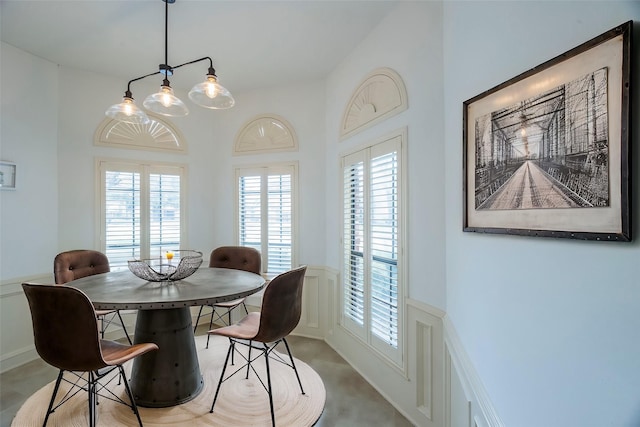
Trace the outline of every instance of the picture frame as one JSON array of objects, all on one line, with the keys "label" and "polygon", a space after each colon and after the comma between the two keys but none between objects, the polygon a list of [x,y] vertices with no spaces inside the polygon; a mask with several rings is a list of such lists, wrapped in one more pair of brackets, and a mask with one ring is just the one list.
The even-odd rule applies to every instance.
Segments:
[{"label": "picture frame", "polygon": [[463,232],[469,232],[609,241],[631,241],[630,191],[631,163],[629,152],[630,125],[631,47],[632,20],[606,32],[463,103]]},{"label": "picture frame", "polygon": [[4,161],[0,161],[0,190],[16,190],[16,164],[12,162]]}]

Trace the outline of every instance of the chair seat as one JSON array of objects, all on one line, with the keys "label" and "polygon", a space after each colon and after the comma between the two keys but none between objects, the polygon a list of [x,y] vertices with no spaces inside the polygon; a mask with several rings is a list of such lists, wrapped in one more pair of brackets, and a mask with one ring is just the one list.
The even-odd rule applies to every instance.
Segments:
[{"label": "chair seat", "polygon": [[233,308],[241,304],[245,301],[245,298],[241,298],[235,300],[224,302],[215,303],[214,305],[218,307],[227,308]]},{"label": "chair seat", "polygon": [[251,312],[239,322],[235,324],[208,331],[208,333],[232,338],[249,340],[255,337],[258,332],[260,324],[260,312]]},{"label": "chair seat", "polygon": [[100,340],[100,345],[104,361],[109,365],[120,365],[132,359],[149,351],[156,350],[159,348],[155,343],[146,343],[130,345],[126,345],[110,340]]}]

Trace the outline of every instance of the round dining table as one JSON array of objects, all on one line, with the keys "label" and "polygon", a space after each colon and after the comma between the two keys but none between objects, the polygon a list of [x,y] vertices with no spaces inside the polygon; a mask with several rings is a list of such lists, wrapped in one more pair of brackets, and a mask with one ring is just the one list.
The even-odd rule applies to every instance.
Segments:
[{"label": "round dining table", "polygon": [[65,284],[83,290],[97,309],[137,310],[134,343],[155,342],[160,350],[144,354],[134,359],[131,372],[130,385],[137,405],[144,407],[168,407],[184,403],[196,397],[203,387],[203,378],[200,371],[195,344],[190,306],[209,305],[245,297],[261,290],[265,284],[263,277],[246,271],[221,268],[199,268],[193,275],[178,281],[151,282],[138,278],[128,270],[110,272],[84,277]]}]

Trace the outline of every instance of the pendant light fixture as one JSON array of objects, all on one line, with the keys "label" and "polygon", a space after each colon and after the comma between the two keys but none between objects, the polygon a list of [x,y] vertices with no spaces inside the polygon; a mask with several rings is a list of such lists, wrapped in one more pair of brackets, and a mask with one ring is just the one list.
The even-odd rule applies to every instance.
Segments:
[{"label": "pendant light fixture", "polygon": [[145,112],[136,106],[130,87],[133,82],[152,76],[160,74],[164,76],[160,90],[156,93],[149,95],[143,102],[144,108],[155,113],[166,116],[179,117],[187,115],[189,111],[185,104],[174,94],[168,78],[173,75],[174,70],[184,66],[208,60],[209,66],[205,81],[194,86],[189,93],[190,100],[200,106],[212,109],[224,109],[231,108],[235,102],[228,90],[218,83],[218,79],[213,68],[213,60],[208,56],[175,66],[168,65],[168,5],[173,3],[177,0],[163,0],[165,4],[165,63],[159,65],[159,71],[129,80],[122,103],[111,106],[105,113],[107,116],[120,121],[135,124],[147,124],[150,120]]}]

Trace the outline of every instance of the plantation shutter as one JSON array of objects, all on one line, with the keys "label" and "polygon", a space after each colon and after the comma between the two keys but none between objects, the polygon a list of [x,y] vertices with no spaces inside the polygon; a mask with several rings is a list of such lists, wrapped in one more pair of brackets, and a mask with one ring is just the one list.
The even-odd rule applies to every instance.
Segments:
[{"label": "plantation shutter", "polygon": [[391,152],[372,159],[370,172],[371,192],[370,222],[371,262],[371,332],[387,344],[396,347],[398,330],[398,271],[397,267],[398,259],[398,176],[397,153]]},{"label": "plantation shutter", "polygon": [[263,259],[263,268],[264,272],[275,275],[290,270],[293,265],[294,194],[293,187],[294,183],[295,169],[294,165],[286,165],[249,169],[238,169],[236,173],[238,189],[237,193],[238,201],[238,245],[254,247],[261,252]]},{"label": "plantation shutter", "polygon": [[181,247],[183,226],[182,219],[182,181],[183,169],[178,167],[154,166],[140,164],[101,162],[100,167],[102,179],[101,193],[102,231],[102,249],[109,259],[111,270],[126,269],[129,260],[162,256],[166,250],[177,250]]},{"label": "plantation shutter", "polygon": [[344,176],[344,255],[345,275],[344,298],[344,315],[360,325],[364,325],[364,285],[365,281],[364,260],[365,205],[364,192],[364,162],[360,162],[346,165],[343,170]]},{"label": "plantation shutter", "polygon": [[239,245],[251,247],[261,251],[261,235],[262,231],[261,214],[261,175],[239,176]]},{"label": "plantation shutter", "polygon": [[119,266],[126,266],[129,259],[135,259],[140,257],[140,238],[141,234],[140,215],[140,172],[106,171],[104,184],[105,194],[105,242],[106,248],[105,252],[112,268]]},{"label": "plantation shutter", "polygon": [[150,257],[155,258],[162,257],[167,250],[175,250],[180,249],[181,223],[180,186],[180,175],[175,175],[154,173],[150,175],[149,183],[150,185],[150,213],[149,217],[150,241]]},{"label": "plantation shutter", "polygon": [[343,222],[342,311],[341,322],[345,328],[397,364],[403,363],[400,335],[402,325],[401,308],[402,295],[400,271],[401,201],[401,158],[402,136],[398,135],[346,156],[342,158],[343,178]]}]

